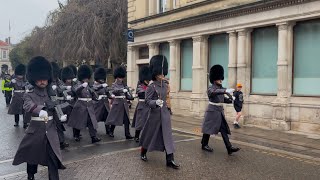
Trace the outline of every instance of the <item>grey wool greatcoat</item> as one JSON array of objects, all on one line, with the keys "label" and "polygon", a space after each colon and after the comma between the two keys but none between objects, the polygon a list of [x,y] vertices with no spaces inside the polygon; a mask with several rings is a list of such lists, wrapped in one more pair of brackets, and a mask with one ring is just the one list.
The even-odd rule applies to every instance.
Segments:
[{"label": "grey wool greatcoat", "polygon": [[[150,107],[145,103],[147,102],[139,101],[136,108],[133,119],[132,126],[133,127],[137,130],[142,130],[144,126],[148,116],[149,111]],[[136,92],[139,98],[139,100],[145,100],[145,94],[147,87],[147,86],[142,83],[139,82],[137,88]]]},{"label": "grey wool greatcoat", "polygon": [[[206,110],[202,127],[202,133],[207,134],[213,135],[214,134],[218,134],[220,130],[221,124],[221,123],[225,123],[225,124],[227,128],[227,134],[231,134],[230,130],[225,117],[224,110],[223,106],[219,106],[208,104],[207,110]],[[232,103],[232,98],[229,94],[230,98],[225,97],[226,91],[227,90],[220,85],[214,84],[213,84],[208,88],[207,93],[210,102],[217,103],[228,103],[228,104]]]},{"label": "grey wool greatcoat", "polygon": [[[53,151],[59,160],[60,168],[62,159],[61,154],[59,141],[55,123],[56,121],[50,120],[46,123],[43,121],[35,121],[31,120],[30,124],[27,129],[25,133],[26,133],[20,145],[14,158],[13,165],[18,165],[25,162],[29,164],[39,164],[44,166],[48,166],[47,158],[48,160],[47,145],[49,142],[53,150]],[[35,87],[33,91],[28,93],[25,93],[24,98],[24,102],[23,106],[24,110],[28,113],[33,117],[38,117],[40,111],[46,108],[45,103],[50,100],[48,96],[47,89],[42,89]],[[53,116],[53,111],[47,110],[49,116]]]},{"label": "grey wool greatcoat", "polygon": [[[130,117],[129,114],[129,107],[127,102],[127,98],[126,97],[124,98],[116,98],[112,99],[112,104],[109,115],[108,116],[106,121],[106,125],[110,125],[121,126],[124,124],[124,120],[125,116]],[[118,96],[126,96],[126,94],[122,92],[124,88],[128,88],[129,87],[125,86],[123,82],[117,81],[113,83],[111,89],[113,95]]]},{"label": "grey wool greatcoat", "polygon": [[89,85],[85,88],[79,83],[77,87],[76,88],[76,94],[78,98],[74,106],[72,111],[68,122],[68,126],[79,130],[84,129],[87,127],[87,121],[91,121],[94,128],[95,129],[97,129],[97,120],[95,114],[94,108],[94,104],[93,100],[89,101],[83,101],[78,99],[81,98],[87,98],[91,99],[95,98],[95,95],[93,91],[89,86]]},{"label": "grey wool greatcoat", "polygon": [[24,114],[23,107],[23,98],[24,92],[16,92],[14,91],[20,90],[24,91],[27,84],[27,82],[23,80],[18,79],[14,79],[16,80],[16,83],[9,82],[8,86],[14,88],[12,99],[8,110],[8,114],[14,115],[16,114],[20,114],[20,115]]},{"label": "grey wool greatcoat", "polygon": [[98,100],[94,102],[94,108],[96,116],[97,121],[100,122],[105,122],[108,116],[108,114],[110,111],[109,98],[111,98],[108,87],[103,87],[102,84],[95,83],[93,86],[94,91],[95,91],[98,96]]},{"label": "grey wool greatcoat", "polygon": [[[146,91],[146,95],[145,96],[146,100],[146,104],[148,105],[150,109],[148,117],[141,134],[140,143],[141,146],[148,151],[164,151],[168,154],[174,153],[174,146],[172,134],[171,121],[171,117],[170,112],[167,106],[166,97],[169,96],[168,85],[164,80],[161,86],[161,81],[155,81],[150,83]],[[156,100],[161,98],[164,102],[162,109],[156,105]]]}]

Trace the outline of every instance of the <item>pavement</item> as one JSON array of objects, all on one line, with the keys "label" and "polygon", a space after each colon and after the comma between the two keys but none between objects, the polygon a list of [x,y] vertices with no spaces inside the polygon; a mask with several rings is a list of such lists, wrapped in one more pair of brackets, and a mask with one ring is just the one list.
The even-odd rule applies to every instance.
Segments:
[{"label": "pavement", "polygon": [[[210,138],[210,146],[214,147],[214,153],[203,152],[200,147],[201,133],[201,119],[173,115],[172,120],[173,134],[176,147],[175,159],[181,166],[181,170],[173,170],[165,166],[165,154],[160,152],[154,152],[148,153],[149,162],[144,162],[139,159],[140,152],[137,142],[125,140],[123,128],[117,126],[114,139],[106,136],[104,131],[103,124],[99,123],[98,135],[102,138],[102,142],[94,145],[90,144],[90,139],[87,131],[82,132],[84,139],[79,143],[74,142],[72,138],[72,130],[67,127],[66,136],[67,141],[71,146],[66,150],[62,151],[64,162],[68,169],[60,171],[60,179],[72,180],[75,179],[84,180],[91,179],[95,180],[104,179],[309,179],[320,179],[320,138],[316,135],[305,135],[294,132],[281,132],[256,128],[257,127],[244,126],[240,129],[236,129],[231,128],[232,134],[230,137],[233,145],[241,147],[241,151],[232,156],[228,156],[220,136]],[[4,99],[0,94],[0,115],[1,119],[0,132],[1,133],[0,140],[1,144],[0,149],[0,179],[26,179],[25,164],[18,166],[12,166],[12,159],[24,134],[23,127],[13,128],[13,117],[6,114],[7,109],[4,104]],[[39,171],[36,175],[36,179],[48,179],[46,167],[39,167]],[[134,129],[131,129],[131,133],[134,134]]]}]

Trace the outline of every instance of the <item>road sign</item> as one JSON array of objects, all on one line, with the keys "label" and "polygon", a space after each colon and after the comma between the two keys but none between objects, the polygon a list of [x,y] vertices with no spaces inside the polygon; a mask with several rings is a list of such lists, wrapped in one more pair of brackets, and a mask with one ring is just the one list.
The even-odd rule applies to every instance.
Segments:
[{"label": "road sign", "polygon": [[128,29],[127,35],[128,39],[128,42],[134,42],[134,33],[133,29]]}]

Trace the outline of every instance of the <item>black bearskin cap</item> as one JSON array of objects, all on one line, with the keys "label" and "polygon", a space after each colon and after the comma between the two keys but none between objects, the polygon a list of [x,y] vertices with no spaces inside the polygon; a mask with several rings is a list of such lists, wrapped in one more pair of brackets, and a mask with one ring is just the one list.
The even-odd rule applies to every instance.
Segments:
[{"label": "black bearskin cap", "polygon": [[139,81],[142,83],[144,83],[144,81],[150,81],[152,78],[151,71],[150,73],[150,68],[147,66],[145,66],[141,68],[139,72]]},{"label": "black bearskin cap", "polygon": [[152,80],[156,80],[156,76],[158,75],[162,75],[162,73],[165,77],[168,73],[168,62],[165,56],[161,55],[156,55],[151,58],[149,67],[152,74]]},{"label": "black bearskin cap", "polygon": [[224,80],[224,68],[220,65],[215,65],[211,67],[210,72],[209,79],[210,77],[210,83],[212,84],[215,82],[213,81],[220,80]]},{"label": "black bearskin cap", "polygon": [[85,79],[89,79],[91,78],[92,72],[91,68],[87,65],[81,65],[78,70],[78,80],[81,81]]},{"label": "black bearskin cap", "polygon": [[20,65],[16,66],[15,71],[15,75],[17,75],[24,76],[26,73],[26,66],[22,64],[18,64]]},{"label": "black bearskin cap", "polygon": [[59,66],[56,62],[51,62],[53,74],[53,78],[55,78],[55,79],[59,78],[60,67]]},{"label": "black bearskin cap", "polygon": [[105,69],[101,67],[102,68],[98,68],[95,70],[94,77],[95,81],[102,80],[104,80],[105,82],[107,73]]},{"label": "black bearskin cap", "polygon": [[119,67],[115,69],[114,72],[114,76],[115,80],[117,78],[125,78],[126,76],[126,69],[123,67]]},{"label": "black bearskin cap", "polygon": [[69,79],[71,79],[75,78],[75,76],[73,70],[72,71],[71,67],[67,66],[69,67],[64,67],[61,72],[61,80],[64,82]]},{"label": "black bearskin cap", "polygon": [[70,67],[73,71],[74,75],[77,76],[77,71],[78,73],[76,66],[72,65],[67,66]]},{"label": "black bearskin cap", "polygon": [[39,80],[48,80],[49,85],[50,84],[52,80],[52,67],[49,61],[43,57],[42,56],[38,56],[31,59],[27,67],[27,78],[30,83],[35,86],[35,82]]}]

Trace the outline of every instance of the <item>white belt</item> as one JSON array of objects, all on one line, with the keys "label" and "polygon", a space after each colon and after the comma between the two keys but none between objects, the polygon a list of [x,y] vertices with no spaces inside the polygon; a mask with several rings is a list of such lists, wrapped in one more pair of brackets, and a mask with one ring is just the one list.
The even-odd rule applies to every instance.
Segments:
[{"label": "white belt", "polygon": [[49,116],[47,120],[43,119],[45,118],[35,117],[31,117],[31,120],[36,121],[48,121],[53,119],[53,116]]},{"label": "white belt", "polygon": [[120,99],[124,99],[126,97],[124,96],[116,96],[113,98]]},{"label": "white belt", "polygon": [[107,98],[109,96],[105,95],[99,95],[98,100],[100,100],[104,98]]},{"label": "white belt", "polygon": [[139,99],[139,102],[145,102],[145,99]]},{"label": "white belt", "polygon": [[57,99],[55,100],[64,100],[64,97],[57,97],[58,96],[54,97]]},{"label": "white belt", "polygon": [[23,93],[26,91],[24,90],[14,90],[14,92]]},{"label": "white belt", "polygon": [[212,105],[219,106],[223,106],[223,104],[221,103],[214,103],[209,101],[209,104]]},{"label": "white belt", "polygon": [[78,98],[78,100],[83,101],[88,101],[86,102],[92,101],[92,98]]}]

